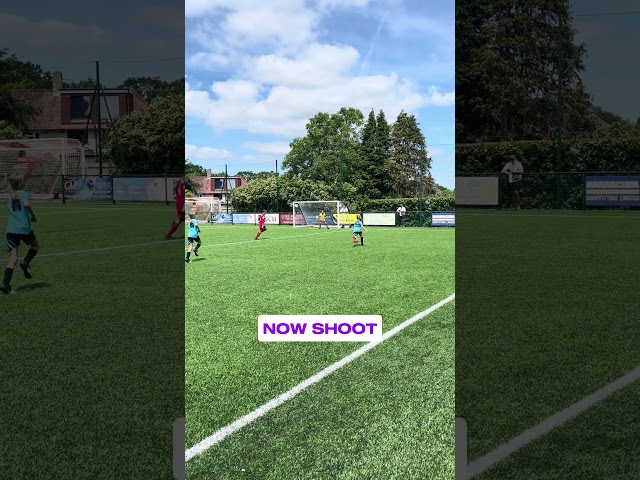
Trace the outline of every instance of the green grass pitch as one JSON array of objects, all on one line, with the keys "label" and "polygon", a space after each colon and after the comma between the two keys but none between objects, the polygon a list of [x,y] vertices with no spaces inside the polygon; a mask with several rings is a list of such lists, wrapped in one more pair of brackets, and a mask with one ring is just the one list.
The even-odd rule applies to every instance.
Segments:
[{"label": "green grass pitch", "polygon": [[[638,246],[640,214],[636,212],[500,212],[458,211],[456,257],[456,416],[466,419],[468,426],[468,458],[470,462],[629,372],[640,365],[637,276],[640,269],[640,258]],[[631,405],[638,400],[638,384],[628,387],[534,442],[476,479],[640,478],[640,451],[637,432],[638,414]]]},{"label": "green grass pitch", "polygon": [[[256,225],[203,225],[201,236],[204,246],[186,267],[186,406],[187,449],[361,347],[362,343],[258,343],[257,320],[260,314],[378,314],[383,316],[383,331],[387,331],[454,293],[454,229],[367,228],[364,247],[352,244],[350,229],[295,229],[290,226],[272,226],[255,242]],[[453,479],[454,458],[454,301],[410,326],[388,340],[187,462],[187,479],[350,479],[415,478]]]},{"label": "green grass pitch", "polygon": [[[32,205],[39,221],[33,225],[42,250],[32,263],[33,280],[26,280],[18,267],[13,278],[14,294],[0,296],[0,450],[0,478],[23,479],[172,478],[172,422],[183,415],[184,283],[183,240],[164,241],[163,236],[175,214],[174,206],[90,204],[36,204]],[[0,224],[5,228],[7,213],[3,207],[0,213]],[[27,249],[21,246],[21,257]]]}]

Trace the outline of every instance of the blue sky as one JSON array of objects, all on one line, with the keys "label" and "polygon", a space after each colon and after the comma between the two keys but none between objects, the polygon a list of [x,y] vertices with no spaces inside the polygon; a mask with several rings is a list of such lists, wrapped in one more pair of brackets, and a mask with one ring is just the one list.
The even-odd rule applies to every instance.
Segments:
[{"label": "blue sky", "polygon": [[304,136],[307,120],[320,111],[334,113],[344,106],[358,108],[367,116],[371,109],[384,111],[388,121],[393,122],[402,109],[415,115],[426,138],[435,181],[451,189],[454,185],[454,4],[451,0],[427,2],[411,0],[274,0],[267,2],[253,0],[186,0],[186,157],[196,163],[220,172],[227,165],[230,174],[243,170],[274,170],[276,158],[281,163],[294,137]]},{"label": "blue sky", "polygon": [[50,71],[61,70],[66,81],[78,81],[95,76],[95,60],[101,61],[100,71],[102,83],[107,86],[116,86],[130,76],[156,76],[169,81],[184,77],[184,2],[176,0],[137,1],[133,4],[125,0],[111,0],[107,2],[85,2],[80,9],[77,1],[59,0],[54,2],[39,2],[36,9],[32,2],[4,2],[0,11],[0,47],[7,48],[21,60],[35,63]]},{"label": "blue sky", "polygon": [[[574,17],[573,25],[577,32],[575,40],[586,45],[587,55],[585,62],[585,71],[582,75],[583,81],[595,104],[634,122],[640,117],[640,104],[637,100],[637,92],[640,80],[640,42],[638,27],[640,23],[640,8],[637,3],[626,0],[609,0],[604,3],[598,0],[571,0]],[[606,13],[609,15],[591,15]]]}]

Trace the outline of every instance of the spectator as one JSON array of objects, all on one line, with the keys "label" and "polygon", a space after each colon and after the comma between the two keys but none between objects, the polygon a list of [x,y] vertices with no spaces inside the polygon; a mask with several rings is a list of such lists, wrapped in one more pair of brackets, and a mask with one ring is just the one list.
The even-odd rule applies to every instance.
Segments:
[{"label": "spectator", "polygon": [[512,197],[512,207],[517,210],[521,210],[522,194],[523,164],[517,159],[516,155],[509,155],[509,161],[504,166],[501,173],[508,176],[509,187]]},{"label": "spectator", "polygon": [[402,227],[406,226],[404,224],[405,221],[406,209],[401,203],[400,205],[396,211],[399,216],[400,226]]}]

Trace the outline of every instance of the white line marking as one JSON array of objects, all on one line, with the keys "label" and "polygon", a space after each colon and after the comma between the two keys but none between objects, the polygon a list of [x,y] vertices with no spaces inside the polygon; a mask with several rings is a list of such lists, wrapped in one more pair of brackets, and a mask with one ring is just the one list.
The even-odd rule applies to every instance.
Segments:
[{"label": "white line marking", "polygon": [[586,213],[582,214],[535,214],[511,212],[509,213],[466,213],[460,212],[456,215],[467,217],[485,217],[487,216],[511,218],[526,217],[537,217],[554,218],[556,217],[561,218],[565,217],[578,218],[592,220],[595,218],[610,218],[633,219],[638,219],[640,216],[625,213],[615,214],[611,215],[611,214]]},{"label": "white line marking", "polygon": [[519,435],[485,455],[475,460],[468,466],[466,479],[470,479],[484,472],[532,442],[575,417],[624,388],[640,379],[640,365],[630,372],[563,410],[555,414]]},{"label": "white line marking", "polygon": [[[326,234],[327,233],[316,232],[314,233],[298,235],[290,235],[279,237],[272,237],[264,238],[257,240],[254,239],[242,241],[225,243],[209,244],[204,244],[199,248],[212,247],[226,246],[250,243],[262,242],[272,240],[276,240],[283,239],[304,237],[314,235]],[[330,231],[335,231],[335,229],[334,229]]]},{"label": "white line marking", "polygon": [[385,333],[379,341],[369,343],[360,348],[337,362],[322,370],[296,386],[253,411],[219,430],[187,450],[185,454],[185,460],[188,461],[221,441],[230,435],[241,429],[262,416],[291,399],[309,387],[317,383],[329,375],[362,355],[417,321],[426,316],[455,299],[455,294],[452,295],[421,312]]},{"label": "white line marking", "polygon": [[166,240],[155,242],[136,244],[123,245],[83,250],[67,252],[62,252],[43,254],[38,254],[37,258],[48,257],[71,255],[86,253],[90,253],[120,249],[141,247],[154,245],[161,244],[169,244],[174,242],[179,239],[175,239],[173,240]]}]

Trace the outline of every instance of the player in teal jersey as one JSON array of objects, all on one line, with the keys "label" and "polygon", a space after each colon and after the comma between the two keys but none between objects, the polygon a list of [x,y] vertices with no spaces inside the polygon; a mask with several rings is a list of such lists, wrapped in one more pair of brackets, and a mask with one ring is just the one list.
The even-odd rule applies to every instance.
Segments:
[{"label": "player in teal jersey", "polygon": [[[191,213],[189,215],[190,221],[188,227],[188,245],[189,245],[185,261],[188,263],[190,262],[190,257],[192,250],[196,257],[198,255],[198,250],[201,246],[201,241],[199,236],[200,230],[198,226],[198,220],[195,219],[195,214]],[[194,250],[193,248],[193,242],[196,242],[196,246]]]},{"label": "player in teal jersey", "polygon": [[9,214],[6,230],[6,245],[9,255],[9,259],[4,272],[4,276],[0,291],[6,294],[11,292],[11,282],[14,269],[18,261],[18,249],[21,242],[31,247],[20,265],[26,278],[33,278],[29,268],[31,262],[38,252],[39,246],[31,226],[37,219],[30,205],[30,195],[24,190],[25,184],[24,174],[15,174],[9,177],[10,197],[5,204]]},{"label": "player in teal jersey", "polygon": [[354,224],[354,227],[352,241],[353,243],[357,243],[357,237],[360,236],[360,242],[362,246],[364,246],[363,233],[362,235],[363,229],[366,233],[366,230],[363,225],[361,216],[357,214],[357,218]]}]

